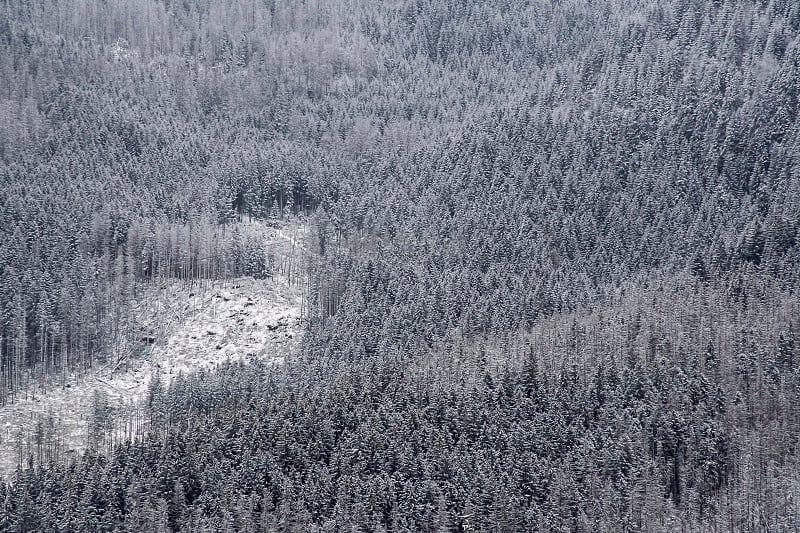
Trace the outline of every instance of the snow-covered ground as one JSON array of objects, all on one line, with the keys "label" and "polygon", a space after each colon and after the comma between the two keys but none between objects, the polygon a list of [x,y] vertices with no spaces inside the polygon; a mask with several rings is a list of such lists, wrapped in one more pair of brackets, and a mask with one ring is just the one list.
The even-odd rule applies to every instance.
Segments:
[{"label": "snow-covered ground", "polygon": [[135,331],[129,336],[139,348],[139,355],[111,357],[111,362],[83,376],[73,375],[66,386],[50,387],[45,394],[30,394],[0,408],[0,476],[7,478],[12,475],[21,457],[31,453],[37,457],[37,425],[42,435],[53,434],[55,440],[41,443],[43,449],[49,445],[63,459],[83,451],[87,446],[88,425],[96,393],[104,394],[110,407],[133,409],[145,398],[151,378],[158,373],[165,383],[179,374],[204,368],[209,369],[226,360],[270,359],[278,364],[298,349],[302,332],[305,280],[302,274],[302,255],[305,251],[306,229],[301,224],[277,228],[248,224],[250,231],[263,231],[265,239],[287,256],[292,255],[292,270],[265,280],[246,278],[189,285],[176,280],[145,288],[134,305]]}]

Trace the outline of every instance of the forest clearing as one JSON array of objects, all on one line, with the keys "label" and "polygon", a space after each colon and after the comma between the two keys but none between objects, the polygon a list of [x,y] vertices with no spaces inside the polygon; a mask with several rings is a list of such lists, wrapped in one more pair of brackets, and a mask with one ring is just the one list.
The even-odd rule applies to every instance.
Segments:
[{"label": "forest clearing", "polygon": [[[249,362],[259,358],[278,364],[298,350],[301,338],[306,286],[299,265],[305,250],[306,227],[296,223],[272,227],[252,221],[245,230],[263,233],[279,263],[272,278],[256,279],[251,277],[187,282],[167,279],[141,286],[140,296],[130,305],[134,319],[122,345],[106,363],[85,372],[58,376],[18,394],[0,410],[0,476],[8,479],[30,456],[35,463],[74,459],[88,447],[109,452],[114,444],[143,436],[148,430],[144,403],[154,380],[160,380],[165,388],[175,379],[202,370],[211,371],[226,362]],[[287,264],[293,253],[297,262],[293,270]]]}]

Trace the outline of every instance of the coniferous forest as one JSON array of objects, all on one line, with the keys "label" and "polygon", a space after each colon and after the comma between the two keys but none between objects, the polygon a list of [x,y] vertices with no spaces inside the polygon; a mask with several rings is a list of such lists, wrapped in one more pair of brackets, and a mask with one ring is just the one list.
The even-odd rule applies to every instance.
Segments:
[{"label": "coniferous forest", "polygon": [[347,0],[0,0],[0,407],[29,390],[112,361],[125,333],[136,326],[130,303],[149,286],[169,279],[187,283],[273,275],[276,267],[259,240],[236,229],[239,220],[301,221],[311,234],[306,271],[309,309],[301,351],[281,364],[233,363],[150,384],[146,435],[66,461],[26,461],[0,485],[0,531],[799,531],[800,520],[800,4],[793,0]]}]

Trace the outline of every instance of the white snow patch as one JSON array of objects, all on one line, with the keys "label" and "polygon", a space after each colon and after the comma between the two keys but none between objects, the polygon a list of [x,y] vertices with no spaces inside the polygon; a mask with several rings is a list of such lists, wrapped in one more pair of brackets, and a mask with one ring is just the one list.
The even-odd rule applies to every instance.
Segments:
[{"label": "white snow patch", "polygon": [[[185,283],[173,280],[145,288],[133,308],[133,316],[140,318],[130,334],[128,346],[103,366],[83,375],[72,374],[62,385],[50,385],[44,393],[29,393],[0,408],[0,476],[9,479],[20,460],[24,462],[29,454],[47,456],[46,447],[51,446],[50,455],[57,460],[68,460],[86,449],[90,416],[96,391],[106,394],[110,407],[136,410],[146,397],[149,381],[158,373],[166,383],[181,373],[185,374],[202,369],[212,369],[226,360],[247,362],[258,358],[280,363],[297,351],[301,340],[306,282],[301,274],[304,270],[306,228],[300,225],[286,228],[272,228],[262,224],[245,224],[247,230],[262,231],[286,262],[284,273],[265,280],[242,278],[221,282]],[[36,439],[38,425],[42,435],[52,434],[52,438]]]}]

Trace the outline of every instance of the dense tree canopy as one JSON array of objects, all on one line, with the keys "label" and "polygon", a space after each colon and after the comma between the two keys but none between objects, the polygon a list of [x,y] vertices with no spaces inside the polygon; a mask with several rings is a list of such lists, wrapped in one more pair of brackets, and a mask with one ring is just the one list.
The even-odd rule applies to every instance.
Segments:
[{"label": "dense tree canopy", "polygon": [[231,228],[236,218],[304,216],[313,227],[315,253],[308,272],[313,310],[300,355],[282,367],[234,366],[152,387],[148,438],[66,464],[25,468],[2,490],[3,527],[8,529],[305,530],[662,530],[798,530],[800,370],[797,288],[800,281],[800,4],[787,0],[549,1],[358,0],[353,2],[86,0],[67,3],[3,0],[0,7],[0,345],[3,401],[36,377],[90,366],[113,350],[113,338],[130,322],[128,303],[139,285],[167,277],[187,279],[270,275],[258,246]]}]

